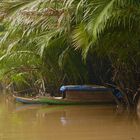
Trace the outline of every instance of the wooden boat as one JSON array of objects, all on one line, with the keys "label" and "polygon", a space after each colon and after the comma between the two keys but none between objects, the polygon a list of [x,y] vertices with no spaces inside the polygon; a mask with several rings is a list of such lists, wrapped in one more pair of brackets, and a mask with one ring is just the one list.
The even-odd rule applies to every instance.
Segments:
[{"label": "wooden boat", "polygon": [[27,98],[15,96],[14,97],[17,102],[19,102],[27,104],[40,104],[57,105],[81,105],[103,103],[111,103],[115,102],[113,97],[112,90],[112,89],[100,86],[96,86],[80,85],[72,85],[67,86],[63,86],[60,88],[61,94],[62,92],[62,97],[49,97],[31,98]]},{"label": "wooden boat", "polygon": [[88,105],[92,104],[105,103],[113,103],[111,102],[102,102],[90,100],[76,100],[64,99],[61,97],[48,97],[32,98],[28,98],[16,96],[13,96],[17,102],[23,103],[26,104],[41,104],[56,105]]}]

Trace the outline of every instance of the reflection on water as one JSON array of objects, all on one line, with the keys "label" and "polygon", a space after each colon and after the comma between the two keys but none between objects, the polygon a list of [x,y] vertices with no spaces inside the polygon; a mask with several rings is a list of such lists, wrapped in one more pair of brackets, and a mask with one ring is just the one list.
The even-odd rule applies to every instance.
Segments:
[{"label": "reflection on water", "polygon": [[54,106],[28,105],[16,104],[10,101],[3,97],[1,97],[0,100],[0,140],[140,140],[140,122],[139,118],[133,115],[130,115],[126,112],[121,113],[117,113],[115,106],[93,106],[95,105],[89,106]]}]

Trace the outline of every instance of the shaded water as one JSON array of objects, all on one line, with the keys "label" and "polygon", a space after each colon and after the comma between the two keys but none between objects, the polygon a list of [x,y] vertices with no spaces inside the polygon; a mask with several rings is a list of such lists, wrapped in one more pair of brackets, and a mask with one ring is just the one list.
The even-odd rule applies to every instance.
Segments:
[{"label": "shaded water", "polygon": [[120,113],[120,114],[116,112],[116,106],[93,106],[95,105],[89,106],[54,106],[28,105],[16,104],[6,98],[2,96],[0,98],[0,140],[140,140],[140,119],[136,116],[130,115],[129,117],[127,112]]}]

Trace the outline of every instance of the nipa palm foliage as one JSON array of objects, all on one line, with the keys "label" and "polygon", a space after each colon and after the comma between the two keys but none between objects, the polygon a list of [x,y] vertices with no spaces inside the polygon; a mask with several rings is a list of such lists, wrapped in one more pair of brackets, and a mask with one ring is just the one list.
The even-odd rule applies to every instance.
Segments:
[{"label": "nipa palm foliage", "polygon": [[[81,83],[85,81],[87,75],[84,63],[83,63],[79,52],[74,53],[74,48],[71,47],[70,38],[70,30],[68,12],[64,9],[61,1],[49,1],[28,0],[23,2],[19,0],[17,1],[7,2],[1,2],[1,6],[3,10],[5,16],[3,22],[6,28],[5,32],[3,32],[1,42],[1,48],[2,52],[0,60],[2,67],[1,71],[1,75],[5,75],[13,81],[19,85],[20,81],[26,85],[32,87],[40,85],[43,90],[49,86],[51,86],[51,92],[55,91],[59,88],[61,84],[68,83],[74,84],[75,83]],[[56,90],[53,89],[56,88]]]},{"label": "nipa palm foliage", "polygon": [[[39,74],[41,71],[41,76],[49,74],[56,78],[58,74],[60,78],[53,80],[60,82],[63,78],[60,77],[69,77],[65,79],[74,79],[75,83],[84,79],[81,75],[86,76],[84,66],[84,65],[81,61],[79,52],[73,50],[73,48],[80,49],[85,60],[89,51],[91,56],[98,53],[97,58],[101,56],[108,58],[112,65],[114,75],[112,78],[121,89],[126,93],[128,92],[128,100],[131,95],[132,90],[134,95],[137,91],[140,81],[140,73],[139,40],[139,36],[140,28],[139,30],[140,4],[140,0],[28,0],[24,1],[19,0],[11,1],[6,1],[1,2],[1,18],[5,18],[4,22],[7,29],[3,34],[3,38],[1,40],[1,45],[2,53],[1,61],[6,60],[12,53],[21,52],[16,54],[21,56],[26,59],[33,54],[38,61],[32,63],[29,59],[23,62],[31,62],[37,69],[39,64]],[[100,69],[97,64],[96,69]],[[129,101],[132,102],[132,97]]]},{"label": "nipa palm foliage", "polygon": [[[76,48],[82,48],[83,52],[83,56],[86,57],[88,51],[92,50],[100,55],[107,55],[112,63],[112,66],[114,70],[114,74],[113,79],[120,88],[127,94],[128,101],[133,104],[134,100],[134,97],[136,97],[139,91],[140,81],[140,45],[139,41],[140,25],[140,0],[97,0],[95,1],[82,1],[78,4],[77,11],[81,8],[85,7],[84,5],[88,5],[88,9],[83,10],[82,22],[78,25],[73,34],[73,38],[74,44]],[[70,1],[68,3],[72,4]]]}]

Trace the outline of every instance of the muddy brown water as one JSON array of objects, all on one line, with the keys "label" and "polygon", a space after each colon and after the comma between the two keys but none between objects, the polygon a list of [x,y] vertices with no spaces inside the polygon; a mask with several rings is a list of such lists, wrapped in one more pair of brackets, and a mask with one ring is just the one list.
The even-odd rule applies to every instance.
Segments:
[{"label": "muddy brown water", "polygon": [[59,106],[37,105],[28,105],[18,104],[10,100],[4,96],[0,96],[0,140],[140,140],[140,117],[132,114],[129,116],[127,111],[116,111],[116,106],[108,105],[101,105],[79,106]]}]

